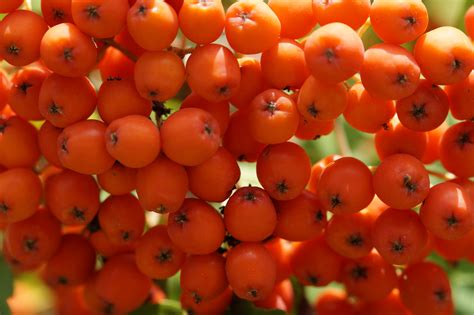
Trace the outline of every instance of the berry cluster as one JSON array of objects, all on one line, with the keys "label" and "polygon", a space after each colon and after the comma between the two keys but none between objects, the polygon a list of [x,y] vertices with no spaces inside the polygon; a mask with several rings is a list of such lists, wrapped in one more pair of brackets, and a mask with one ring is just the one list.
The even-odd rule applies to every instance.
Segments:
[{"label": "berry cluster", "polygon": [[[146,303],[160,303],[167,295],[157,284],[180,272],[181,306],[191,314],[223,314],[236,299],[249,300],[259,307],[302,313],[301,305],[293,306],[294,287],[342,283],[346,291],[325,291],[312,306],[321,315],[426,315],[454,315],[450,283],[444,269],[425,259],[433,250],[449,260],[474,259],[474,178],[474,6],[465,14],[466,33],[449,25],[428,30],[429,14],[421,0],[297,0],[239,0],[225,9],[220,0],[41,0],[41,15],[21,6],[24,0],[5,0],[0,2],[0,12],[8,13],[0,23],[0,51],[5,71],[0,72],[0,227],[3,231],[3,255],[17,272],[35,270],[57,295],[59,314],[126,314]],[[372,167],[353,156],[330,155],[313,165],[300,143],[328,135],[342,118],[357,131],[374,135],[373,144],[382,163]],[[241,181],[241,165],[255,163],[258,186]],[[361,37],[370,26],[383,42],[366,48]],[[448,174],[429,171],[425,166],[439,160]]]}]

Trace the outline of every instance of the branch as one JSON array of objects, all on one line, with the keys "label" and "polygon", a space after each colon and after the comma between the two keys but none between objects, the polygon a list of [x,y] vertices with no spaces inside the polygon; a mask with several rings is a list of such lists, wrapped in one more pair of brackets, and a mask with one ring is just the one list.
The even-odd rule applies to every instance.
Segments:
[{"label": "branch", "polygon": [[173,52],[181,58],[184,58],[185,55],[190,54],[196,49],[194,47],[188,48],[180,48],[172,46],[171,46],[166,50]]},{"label": "branch", "polygon": [[97,40],[105,44],[106,46],[115,48],[121,52],[131,60],[135,62],[138,60],[138,57],[132,52],[118,43],[113,39],[99,39]]},{"label": "branch", "polygon": [[443,173],[427,169],[428,174],[441,179],[447,181],[454,179],[456,177],[453,174],[449,173]]}]

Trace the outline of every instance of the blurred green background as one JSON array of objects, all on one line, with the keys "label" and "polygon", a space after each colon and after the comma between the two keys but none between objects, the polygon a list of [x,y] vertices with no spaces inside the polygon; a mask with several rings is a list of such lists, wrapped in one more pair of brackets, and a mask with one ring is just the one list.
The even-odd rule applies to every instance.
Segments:
[{"label": "blurred green background", "polygon": [[[33,312],[21,314],[53,314],[52,304],[54,299],[51,293],[34,274],[24,274],[14,277],[0,254],[0,315],[10,315],[6,301],[13,293],[13,281],[15,281],[16,299],[9,303],[17,303],[22,300],[24,309],[33,308]],[[444,267],[450,275],[457,315],[474,315],[474,266],[466,261],[454,262],[446,262],[437,255],[433,255],[428,258],[435,261]],[[474,0],[423,0],[430,14],[430,28],[446,25],[451,25],[464,30],[463,16],[467,9],[474,4]],[[337,122],[339,130],[348,138],[346,143],[350,150],[350,154],[360,159],[369,165],[378,165],[378,160],[373,145],[373,135],[358,132],[351,127],[340,117]],[[162,306],[146,305],[133,314],[180,314],[179,307],[179,277],[177,275],[160,284],[166,287],[167,297]],[[336,140],[335,132],[329,135],[313,141],[296,141],[304,147],[314,162],[330,154],[336,153],[340,154],[340,144]],[[279,311],[267,311],[256,309],[248,303],[238,302],[233,306],[231,314],[284,314]],[[255,172],[255,166],[247,163],[241,163],[242,175],[241,183],[257,183]],[[370,27],[363,37],[366,48],[380,41]],[[325,288],[305,288],[303,293],[311,304],[317,296]],[[40,10],[41,0],[30,0],[33,10],[41,14]],[[166,103],[171,107],[178,107],[181,100],[178,98]],[[438,162],[427,167],[432,170],[442,171],[442,168]],[[226,7],[236,1],[228,0],[223,0]],[[412,42],[405,45],[409,50],[412,46]],[[453,119],[449,117],[449,123],[455,123]],[[2,240],[2,236],[0,231],[0,245]],[[434,183],[439,179],[432,178]]]}]

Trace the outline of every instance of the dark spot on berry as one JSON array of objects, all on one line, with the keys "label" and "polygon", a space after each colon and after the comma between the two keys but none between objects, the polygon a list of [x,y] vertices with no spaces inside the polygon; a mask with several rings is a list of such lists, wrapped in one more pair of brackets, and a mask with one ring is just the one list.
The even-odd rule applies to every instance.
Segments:
[{"label": "dark spot on berry", "polygon": [[282,180],[276,184],[276,189],[280,194],[284,194],[288,192],[289,188],[285,180]]},{"label": "dark spot on berry", "polygon": [[356,265],[351,271],[351,275],[355,280],[359,280],[364,279],[364,280],[368,279],[368,271],[366,267],[360,265]]},{"label": "dark spot on berry", "polygon": [[331,48],[327,49],[326,49],[324,53],[325,58],[326,58],[329,63],[332,63],[336,57],[336,55],[333,49]]},{"label": "dark spot on berry", "polygon": [[445,301],[447,299],[447,295],[444,289],[439,289],[435,291],[434,294],[437,300],[441,302]]},{"label": "dark spot on berry", "polygon": [[454,59],[452,63],[452,67],[454,71],[461,69],[463,64],[460,60],[456,59]]},{"label": "dark spot on berry", "polygon": [[65,153],[69,153],[68,150],[67,143],[68,139],[66,138],[64,138],[61,144],[61,150]]},{"label": "dark spot on berry", "polygon": [[158,208],[156,210],[157,212],[162,214],[166,212],[167,211],[167,207],[165,205],[161,204],[160,204]]},{"label": "dark spot on berry", "polygon": [[110,140],[112,144],[112,145],[116,145],[117,144],[119,139],[117,134],[116,132],[112,132],[111,134],[110,132]]},{"label": "dark spot on berry", "polygon": [[122,79],[121,77],[117,76],[110,76],[105,80],[110,81],[121,81]]},{"label": "dark spot on berry", "polygon": [[78,208],[80,207],[75,206],[71,209],[71,213],[74,219],[84,222],[86,219],[85,214],[85,210]]},{"label": "dark spot on berry", "polygon": [[1,123],[0,124],[0,132],[2,135],[5,131],[7,127],[7,123],[5,121]]},{"label": "dark spot on berry", "polygon": [[57,280],[57,283],[61,285],[67,285],[69,282],[67,278],[63,276],[59,276]]},{"label": "dark spot on berry", "polygon": [[241,12],[239,16],[242,20],[242,22],[246,22],[247,19],[249,19],[249,15],[248,12],[242,12],[242,14]]},{"label": "dark spot on berry", "polygon": [[406,248],[406,247],[402,240],[400,239],[397,240],[391,243],[391,248],[392,252],[398,253],[399,254],[403,253]]},{"label": "dark spot on berry", "polygon": [[159,253],[155,256],[155,259],[158,260],[159,263],[166,263],[170,261],[171,261],[172,257],[172,251],[169,249],[161,249]]},{"label": "dark spot on berry", "polygon": [[52,115],[62,115],[63,113],[62,107],[59,106],[53,102],[48,108],[48,113]]},{"label": "dark spot on berry", "polygon": [[333,209],[341,205],[342,204],[342,200],[340,198],[338,194],[336,195],[334,195],[330,197],[330,200],[332,209]]},{"label": "dark spot on berry", "polygon": [[453,214],[455,213],[452,213],[449,217],[445,218],[445,220],[448,226],[448,228],[451,228],[457,225],[459,222],[458,218]]},{"label": "dark spot on berry", "polygon": [[73,48],[65,48],[63,51],[63,56],[65,60],[66,61],[68,62],[73,60],[74,58],[73,52]]},{"label": "dark spot on berry", "polygon": [[183,224],[189,221],[187,217],[186,213],[181,212],[179,213],[175,216],[175,222],[180,225],[185,225]]},{"label": "dark spot on berry", "polygon": [[231,91],[229,87],[227,86],[221,86],[223,87],[218,87],[217,91],[218,95],[222,95],[225,96],[229,95],[229,94]]},{"label": "dark spot on berry", "polygon": [[3,201],[4,202],[0,202],[0,213],[7,213],[9,209],[9,208],[5,202]]},{"label": "dark spot on berry", "polygon": [[246,192],[243,196],[244,200],[248,201],[252,201],[252,202],[256,200],[256,196],[255,195],[252,191],[250,191]]},{"label": "dark spot on berry", "polygon": [[38,250],[38,243],[37,245],[38,240],[36,239],[28,238],[24,240],[23,243],[24,250],[27,252],[33,252]]},{"label": "dark spot on berry", "polygon": [[131,238],[131,233],[128,231],[122,231],[121,234],[121,238],[125,241],[129,241]]},{"label": "dark spot on berry", "polygon": [[317,285],[319,281],[319,278],[316,276],[312,275],[308,275],[306,278],[307,281],[313,285]]},{"label": "dark spot on berry", "polygon": [[64,11],[59,9],[53,8],[52,11],[52,15],[54,20],[58,21],[62,21],[65,17]]},{"label": "dark spot on berry", "polygon": [[398,74],[397,76],[396,83],[402,85],[404,85],[408,83],[408,79],[407,75],[403,74]]},{"label": "dark spot on berry", "polygon": [[266,104],[265,111],[271,112],[269,113],[272,114],[272,116],[277,109],[276,103],[272,101],[271,101]]},{"label": "dark spot on berry", "polygon": [[411,26],[412,26],[416,24],[417,22],[416,18],[412,16],[408,16],[410,17],[405,17],[404,19],[410,27]]},{"label": "dark spot on berry", "polygon": [[25,81],[26,82],[23,82],[18,85],[17,84],[17,89],[22,93],[26,95],[27,94],[27,90],[31,87],[33,86],[33,85]]},{"label": "dark spot on berry", "polygon": [[206,123],[204,126],[204,132],[208,135],[212,135],[213,131],[213,130],[210,125]]},{"label": "dark spot on berry", "polygon": [[463,149],[466,144],[472,144],[469,133],[460,133],[458,138],[457,141],[457,142],[461,149]]},{"label": "dark spot on berry", "polygon": [[412,182],[411,180],[411,176],[407,175],[405,175],[403,179],[403,186],[407,189],[408,193],[413,193],[417,191],[417,187],[416,183]]},{"label": "dark spot on berry", "polygon": [[355,233],[350,235],[349,235],[347,239],[347,243],[351,246],[356,247],[361,247],[364,243],[363,237],[359,234],[361,233]]},{"label": "dark spot on berry", "polygon": [[101,229],[99,221],[97,214],[89,224],[87,224],[87,229],[91,234],[96,232],[100,230]]},{"label": "dark spot on berry", "polygon": [[100,16],[98,10],[99,7],[97,6],[90,5],[85,8],[84,11],[87,15],[89,19],[96,20],[100,18]]},{"label": "dark spot on berry", "polygon": [[319,209],[320,210],[316,210],[318,211],[316,212],[314,217],[317,222],[321,222],[323,221],[325,217],[323,211]]},{"label": "dark spot on berry", "polygon": [[139,6],[137,12],[138,16],[139,15],[145,16],[147,12],[148,9],[143,5],[143,4]]},{"label": "dark spot on berry", "polygon": [[202,302],[202,298],[198,293],[194,292],[191,293],[194,303],[199,304]]},{"label": "dark spot on berry", "polygon": [[418,104],[413,104],[411,112],[411,115],[418,121],[419,121],[428,116],[426,112],[425,105],[427,104],[423,104],[417,105]]},{"label": "dark spot on berry", "polygon": [[257,298],[258,296],[258,292],[257,290],[252,288],[251,290],[250,288],[248,292],[247,292],[249,296],[253,298]]},{"label": "dark spot on berry", "polygon": [[7,53],[11,55],[18,56],[20,53],[21,49],[15,44],[10,44],[7,48]]},{"label": "dark spot on berry", "polygon": [[113,315],[115,312],[115,308],[114,304],[107,302],[106,301],[102,311],[104,315]]},{"label": "dark spot on berry", "polygon": [[315,117],[319,114],[319,110],[316,108],[314,103],[310,104],[307,108],[308,113],[313,117]]}]

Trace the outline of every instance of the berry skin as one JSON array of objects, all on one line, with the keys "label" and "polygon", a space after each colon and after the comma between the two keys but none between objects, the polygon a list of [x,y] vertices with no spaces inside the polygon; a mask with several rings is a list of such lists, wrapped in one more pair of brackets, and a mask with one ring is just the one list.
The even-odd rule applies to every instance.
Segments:
[{"label": "berry skin", "polygon": [[448,278],[444,270],[436,264],[429,262],[422,262],[408,266],[404,271],[400,278],[399,284],[400,296],[403,303],[409,310],[416,314],[434,314],[438,315],[445,314],[453,314],[453,303],[451,295],[451,289]]},{"label": "berry skin", "polygon": [[170,238],[180,249],[189,254],[202,255],[211,253],[217,250],[220,246],[224,239],[225,233],[224,223],[222,218],[214,208],[202,200],[197,199],[187,198],[178,211],[174,212],[169,216],[168,221],[167,230]]},{"label": "berry skin", "polygon": [[258,243],[246,243],[244,242],[231,249],[227,257],[225,269],[229,283],[236,295],[243,299],[254,301],[263,299],[270,294],[275,284],[276,276],[276,263],[268,250],[262,245]]},{"label": "berry skin", "polygon": [[474,50],[468,36],[461,31],[453,27],[447,26],[443,26],[427,32],[418,39],[414,48],[414,56],[421,69],[421,71],[425,78],[436,84],[443,85],[454,84],[459,82],[466,78],[474,67]]},{"label": "berry skin", "polygon": [[[348,157],[343,157],[328,165],[324,170],[321,175],[318,183],[317,194],[322,206],[326,211],[330,211],[336,214],[348,214],[357,212],[368,206],[373,198],[374,194],[372,179],[372,174],[366,165],[354,158]],[[345,181],[345,185],[340,185],[342,179]]]},{"label": "berry skin", "polygon": [[418,86],[420,78],[420,68],[412,54],[405,49],[397,45],[382,43],[373,46],[366,50],[363,63],[360,71],[361,81],[367,91],[374,97],[386,100],[397,100],[409,96],[415,91]]},{"label": "berry skin", "polygon": [[256,54],[264,51],[276,44],[279,38],[281,30],[281,24],[278,17],[266,3],[256,0],[244,0],[232,4],[226,11],[225,32],[228,42],[233,49],[244,54]]},{"label": "berry skin", "polygon": [[235,238],[241,241],[256,242],[264,240],[272,234],[277,223],[277,214],[274,206],[268,194],[263,189],[256,187],[242,187],[235,192],[229,199],[224,209],[224,221],[227,231]]},{"label": "berry skin", "polygon": [[0,23],[0,47],[3,47],[0,51],[0,56],[9,63],[15,66],[24,66],[38,60],[40,56],[39,46],[43,36],[48,29],[48,27],[42,18],[34,12],[25,10],[17,10],[8,14]]},{"label": "berry skin", "polygon": [[300,194],[304,189],[310,177],[310,161],[308,156],[302,148],[291,142],[283,142],[283,143],[267,146],[260,155],[257,161],[257,176],[263,187],[271,197],[277,200],[289,200],[294,198]]},{"label": "berry skin", "polygon": [[87,75],[95,65],[97,57],[97,49],[92,39],[88,36],[82,33],[75,25],[68,23],[61,23],[47,30],[41,41],[40,50],[41,58],[46,66],[57,74],[69,77],[78,77]]},{"label": "berry skin", "polygon": [[428,13],[426,7],[421,1],[415,0],[388,0],[375,0],[371,7],[370,14],[370,20],[375,32],[385,43],[398,44],[402,44],[414,40],[419,36],[424,33],[428,26]]},{"label": "berry skin", "polygon": [[360,70],[364,59],[364,47],[362,41],[355,31],[347,25],[340,23],[331,23],[321,27],[312,33],[306,41],[304,48],[305,58],[312,75],[317,79],[330,83],[338,83],[348,79]]},{"label": "berry skin", "polygon": [[398,209],[409,209],[421,203],[428,196],[430,182],[428,174],[422,163],[412,156],[405,154],[395,154],[384,159],[377,168],[374,174],[373,180],[375,192],[380,199],[389,206]]},{"label": "berry skin", "polygon": [[424,201],[420,209],[420,216],[427,229],[437,237],[444,239],[458,239],[472,230],[474,218],[474,206],[471,199],[464,188],[452,182],[444,182],[432,187],[427,197]]}]

